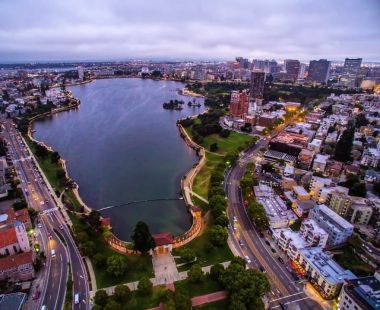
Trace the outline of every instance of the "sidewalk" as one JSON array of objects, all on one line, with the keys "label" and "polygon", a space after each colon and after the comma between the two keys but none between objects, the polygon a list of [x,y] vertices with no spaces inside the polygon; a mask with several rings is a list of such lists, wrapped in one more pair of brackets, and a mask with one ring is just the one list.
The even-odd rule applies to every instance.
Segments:
[{"label": "sidewalk", "polygon": [[192,305],[193,307],[198,306],[209,303],[225,299],[227,296],[226,292],[224,291],[219,291],[217,292],[216,292],[204,295],[194,297],[191,299]]}]

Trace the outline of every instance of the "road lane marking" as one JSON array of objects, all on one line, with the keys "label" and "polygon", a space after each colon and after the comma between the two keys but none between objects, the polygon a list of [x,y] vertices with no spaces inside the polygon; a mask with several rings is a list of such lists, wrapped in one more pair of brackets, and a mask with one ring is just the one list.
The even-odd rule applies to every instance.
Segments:
[{"label": "road lane marking", "polygon": [[55,303],[54,309],[57,309],[57,304],[60,294],[60,290],[62,277],[63,265],[62,254],[60,254],[61,266],[60,273],[59,286],[58,284],[57,297]]},{"label": "road lane marking", "polygon": [[269,301],[270,303],[275,302],[279,300],[287,298],[301,294],[303,294],[303,292],[298,292],[300,293],[297,293],[285,296]]}]

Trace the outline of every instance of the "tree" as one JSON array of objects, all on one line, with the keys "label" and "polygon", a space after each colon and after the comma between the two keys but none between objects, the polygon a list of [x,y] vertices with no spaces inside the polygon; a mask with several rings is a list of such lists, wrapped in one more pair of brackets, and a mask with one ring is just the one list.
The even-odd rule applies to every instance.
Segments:
[{"label": "tree", "polygon": [[99,211],[93,210],[92,210],[86,218],[88,223],[92,230],[99,232],[101,229],[101,220],[100,222],[101,215]]},{"label": "tree", "polygon": [[193,250],[188,248],[185,248],[181,250],[180,255],[181,257],[181,261],[186,263],[194,261],[195,257],[195,254]]},{"label": "tree", "polygon": [[188,277],[189,281],[196,283],[197,282],[201,282],[203,279],[204,278],[204,274],[202,270],[200,265],[198,264],[193,264],[188,272]]},{"label": "tree", "polygon": [[131,294],[131,292],[128,286],[124,285],[118,285],[115,287],[114,294],[115,299],[121,303],[123,303],[129,299]]},{"label": "tree", "polygon": [[151,294],[153,289],[153,285],[149,278],[145,276],[143,277],[142,277],[138,284],[138,290],[137,290],[139,294],[144,295],[149,295]]},{"label": "tree", "polygon": [[219,225],[223,227],[227,227],[229,223],[229,220],[226,214],[222,214],[220,215],[216,218],[215,223],[217,225]]},{"label": "tree", "polygon": [[107,303],[105,307],[104,306],[104,310],[117,310],[122,309],[121,305],[116,301],[115,300],[110,298]]},{"label": "tree", "polygon": [[335,148],[335,157],[334,157],[337,161],[346,162],[351,160],[351,150],[353,143],[355,129],[351,126],[345,130],[337,143],[336,147]]},{"label": "tree", "polygon": [[269,221],[264,208],[261,204],[256,202],[251,202],[248,206],[247,212],[250,218],[253,222],[258,230],[263,230],[268,228],[269,226]]},{"label": "tree", "polygon": [[93,257],[93,264],[94,262],[95,266],[100,267],[104,267],[106,265],[107,261],[107,256],[106,258],[105,254],[98,252],[100,253],[96,253]]},{"label": "tree", "polygon": [[210,271],[210,275],[211,279],[218,281],[220,276],[224,270],[224,266],[221,264],[216,264],[212,266],[211,265]]},{"label": "tree", "polygon": [[25,200],[23,199],[14,203],[13,204],[12,206],[15,211],[18,211],[27,207],[27,204]]},{"label": "tree", "polygon": [[54,151],[51,155],[51,162],[54,163],[58,163],[60,159],[60,157],[59,153],[55,151],[55,153]]},{"label": "tree", "polygon": [[376,195],[380,196],[380,182],[375,182],[373,186],[373,191]]},{"label": "tree", "polygon": [[127,271],[127,267],[128,267],[126,259],[123,256],[119,255],[113,255],[109,257],[108,256],[107,263],[107,270],[106,268],[107,273],[116,277],[120,277],[122,275]]},{"label": "tree", "polygon": [[245,267],[237,263],[231,262],[227,269],[224,270],[220,276],[220,282],[228,292],[230,296],[230,309],[234,309],[231,305],[235,305],[236,309],[245,309],[250,305],[259,304],[261,303],[256,299],[261,299],[262,296],[270,290],[270,284],[265,274],[253,269],[246,270]]},{"label": "tree", "polygon": [[191,300],[188,293],[183,289],[177,288],[174,295],[175,305],[175,309],[178,310],[189,310],[193,307],[192,306]]},{"label": "tree", "polygon": [[226,138],[230,135],[230,130],[226,129],[222,129],[224,130],[221,130],[219,134],[221,136],[219,137]]},{"label": "tree", "polygon": [[94,242],[92,241],[88,241],[84,243],[83,243],[80,248],[85,256],[87,256],[92,257],[96,252],[96,247]]},{"label": "tree", "polygon": [[227,229],[219,225],[215,225],[213,226],[212,226],[209,233],[210,233],[210,242],[215,246],[224,246],[228,238],[228,233]]},{"label": "tree", "polygon": [[354,196],[363,197],[365,198],[367,193],[366,186],[366,185],[363,181],[362,183],[358,183],[354,184],[350,190],[349,191],[349,195]]},{"label": "tree", "polygon": [[109,297],[105,290],[99,290],[95,293],[94,300],[95,304],[101,306],[105,306],[107,304],[108,298]]},{"label": "tree", "polygon": [[151,249],[155,248],[155,243],[148,226],[145,222],[139,221],[136,225],[135,230],[134,228],[134,233],[131,237],[134,242],[134,249],[139,251],[142,253],[146,253]]},{"label": "tree", "polygon": [[218,150],[218,146],[217,143],[214,143],[210,145],[210,151],[212,152],[216,152]]},{"label": "tree", "polygon": [[227,206],[227,202],[224,196],[220,195],[215,195],[209,199],[209,206],[211,210],[212,210],[219,206],[223,206],[225,209]]}]

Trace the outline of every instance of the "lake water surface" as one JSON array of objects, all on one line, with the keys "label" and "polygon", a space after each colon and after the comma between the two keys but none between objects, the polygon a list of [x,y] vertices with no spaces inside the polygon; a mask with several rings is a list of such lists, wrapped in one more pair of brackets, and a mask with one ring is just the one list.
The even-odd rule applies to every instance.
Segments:
[{"label": "lake water surface", "polygon": [[[139,200],[167,198],[179,198],[180,180],[197,160],[195,152],[187,146],[180,136],[176,124],[177,119],[202,112],[204,108],[195,108],[184,105],[183,111],[171,111],[162,109],[162,103],[171,99],[183,99],[186,103],[193,98],[179,96],[176,91],[183,87],[182,83],[170,81],[155,81],[147,79],[106,79],[67,88],[82,102],[79,109],[60,113],[44,120],[35,122],[34,126],[36,139],[44,142],[60,153],[61,157],[65,160],[70,177],[78,184],[81,197],[90,208],[98,209],[111,205],[121,204]],[[185,231],[191,226],[191,219],[183,201],[157,201],[123,206],[103,211],[103,216],[111,217],[113,229],[116,235],[123,240],[129,240],[137,221],[142,220],[149,224],[152,233],[168,231],[176,235]],[[197,98],[197,102],[203,102],[202,98]]]}]

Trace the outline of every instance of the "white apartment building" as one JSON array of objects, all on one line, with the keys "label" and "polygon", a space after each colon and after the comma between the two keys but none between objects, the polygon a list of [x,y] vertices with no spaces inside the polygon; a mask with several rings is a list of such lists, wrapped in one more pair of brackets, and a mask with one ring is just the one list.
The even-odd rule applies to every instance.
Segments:
[{"label": "white apartment building", "polygon": [[352,235],[354,226],[325,205],[317,205],[314,209],[309,212],[309,218],[315,220],[317,224],[327,232],[329,236],[328,243],[329,246],[334,246],[339,245],[346,242],[348,238]]},{"label": "white apartment building", "polygon": [[315,171],[320,172],[324,172],[326,168],[327,162],[330,156],[328,155],[317,154],[315,158],[314,159],[313,165],[312,169]]},{"label": "white apartment building", "polygon": [[310,183],[310,195],[315,201],[320,202],[320,200],[322,189],[332,186],[330,185],[333,183],[331,179],[327,178],[317,177],[318,176],[313,176]]},{"label": "white apartment building", "polygon": [[298,250],[300,254],[298,262],[303,269],[305,270],[309,280],[324,298],[331,299],[338,295],[345,280],[355,279],[357,277],[349,270],[345,270],[318,247],[311,247]]}]

